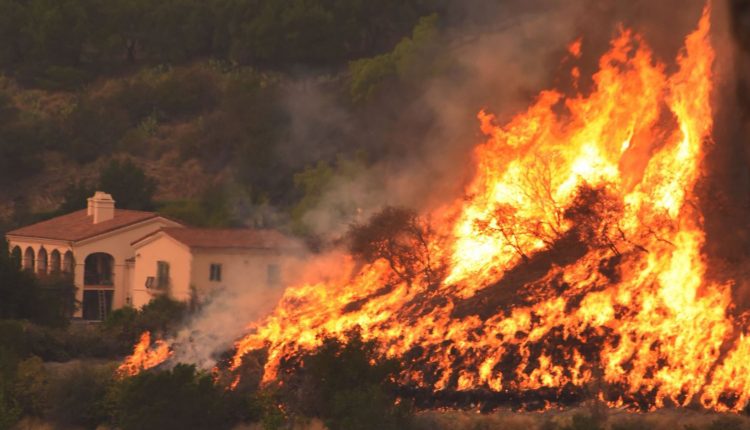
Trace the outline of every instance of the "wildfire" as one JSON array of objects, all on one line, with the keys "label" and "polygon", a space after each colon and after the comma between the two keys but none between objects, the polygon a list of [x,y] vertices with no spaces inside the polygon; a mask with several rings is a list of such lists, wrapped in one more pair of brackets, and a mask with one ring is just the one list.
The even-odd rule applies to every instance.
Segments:
[{"label": "wildfire", "polygon": [[[248,352],[267,349],[264,381],[274,380],[284,357],[317,347],[323,334],[345,338],[348,331],[359,327],[364,338],[377,340],[385,357],[401,357],[406,369],[400,383],[436,392],[478,390],[513,393],[544,389],[559,393],[571,387],[597,386],[599,397],[614,404],[649,408],[697,403],[717,410],[739,410],[750,400],[750,343],[740,323],[730,315],[730,286],[707,281],[702,220],[693,191],[701,173],[701,162],[712,131],[711,91],[714,54],[710,41],[710,11],[707,7],[695,31],[687,37],[672,74],[655,59],[643,38],[624,29],[601,60],[590,93],[569,95],[553,90],[543,91],[529,109],[501,126],[490,112],[479,112],[481,129],[488,139],[475,150],[476,174],[464,198],[428,217],[437,233],[428,245],[431,260],[443,262],[446,275],[437,281],[421,278],[406,281],[394,275],[392,266],[382,259],[363,266],[349,257],[341,257],[334,279],[289,288],[272,315],[249,326],[247,335],[237,342],[232,368],[237,369]],[[123,368],[144,368],[169,354],[166,345],[159,344],[153,356],[139,346]],[[582,46],[580,39],[569,46],[569,55],[580,58]]]},{"label": "wildfire", "polygon": [[117,369],[117,374],[123,377],[136,375],[142,371],[156,366],[168,359],[172,354],[168,345],[165,341],[159,340],[155,340],[153,347],[151,344],[151,334],[147,331],[141,334],[139,342],[134,347],[133,354],[126,359]]}]

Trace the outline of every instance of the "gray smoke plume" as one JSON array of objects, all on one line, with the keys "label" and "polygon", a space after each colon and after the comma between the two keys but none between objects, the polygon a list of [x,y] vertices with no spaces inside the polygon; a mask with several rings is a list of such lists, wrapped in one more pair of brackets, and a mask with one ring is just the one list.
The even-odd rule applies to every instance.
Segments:
[{"label": "gray smoke plume", "polygon": [[[333,98],[308,86],[301,99],[290,103],[295,128],[288,146],[306,154],[324,154],[336,147],[321,137],[321,131],[359,145],[366,150],[380,147],[371,139],[396,139],[406,150],[384,157],[354,178],[342,177],[335,179],[317,206],[308,212],[305,219],[317,234],[325,237],[340,235],[351,223],[364,219],[385,205],[408,206],[424,212],[460,196],[472,173],[472,149],[484,140],[480,134],[476,114],[482,107],[496,114],[500,124],[527,107],[541,89],[570,85],[560,80],[567,44],[579,37],[583,38],[584,55],[580,65],[584,75],[589,77],[597,70],[599,56],[608,48],[610,40],[625,26],[642,33],[661,61],[671,64],[688,33],[694,29],[704,5],[702,0],[652,2],[648,1],[616,2],[597,0],[578,2],[562,2],[538,0],[523,3],[486,1],[450,2],[446,19],[458,22],[448,22],[441,40],[444,54],[452,66],[453,73],[431,77],[422,95],[406,104],[398,104],[399,112],[392,112],[393,107],[384,102],[370,123],[390,130],[354,129],[345,108],[336,109]],[[357,208],[347,212],[341,208]]]}]

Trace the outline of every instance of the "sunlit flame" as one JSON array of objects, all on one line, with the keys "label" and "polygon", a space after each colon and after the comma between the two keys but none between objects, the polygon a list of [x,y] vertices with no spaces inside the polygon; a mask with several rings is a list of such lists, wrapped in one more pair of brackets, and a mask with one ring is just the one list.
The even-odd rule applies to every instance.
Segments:
[{"label": "sunlit flame", "polygon": [[[409,356],[400,383],[435,390],[507,390],[520,392],[542,388],[582,387],[594,381],[614,389],[597,395],[613,406],[648,403],[647,408],[698,403],[716,410],[739,410],[750,401],[750,339],[730,313],[730,286],[707,282],[701,214],[695,208],[693,190],[701,174],[701,163],[712,129],[711,91],[714,53],[710,43],[710,11],[707,7],[695,31],[687,37],[672,75],[655,59],[643,38],[624,29],[601,59],[590,93],[567,95],[554,90],[542,91],[532,106],[502,126],[490,112],[479,112],[480,129],[488,139],[475,150],[476,174],[466,191],[466,197],[428,217],[439,235],[430,246],[434,259],[446,262],[447,276],[437,285],[419,280],[409,283],[397,280],[384,260],[360,267],[352,258],[342,256],[329,280],[290,287],[272,315],[249,326],[247,335],[237,342],[232,368],[240,367],[246,353],[265,348],[268,352],[264,381],[276,379],[281,358],[318,347],[324,334],[345,338],[348,331],[359,326],[364,338],[377,340],[385,357]],[[582,56],[582,40],[577,40],[567,49],[574,58]],[[146,359],[133,357],[124,365],[145,368]]]},{"label": "sunlit flame", "polygon": [[118,367],[117,372],[119,376],[130,376],[135,375],[142,371],[159,365],[169,358],[172,354],[168,345],[165,341],[156,340],[152,346],[150,333],[147,331],[141,334],[139,342],[135,345],[133,353]]}]

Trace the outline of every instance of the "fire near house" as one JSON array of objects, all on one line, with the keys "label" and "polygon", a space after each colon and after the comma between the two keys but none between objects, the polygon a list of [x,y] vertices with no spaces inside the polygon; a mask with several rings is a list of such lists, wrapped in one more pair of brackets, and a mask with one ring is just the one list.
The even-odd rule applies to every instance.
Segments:
[{"label": "fire near house", "polygon": [[286,258],[293,247],[291,241],[276,231],[243,229],[221,230],[189,228],[151,212],[116,209],[115,202],[109,194],[98,192],[88,200],[88,208],[11,231],[6,235],[12,257],[19,265],[38,274],[67,273],[73,277],[81,305],[75,316],[88,320],[102,320],[112,310],[128,305],[141,307],[157,295],[165,294],[179,300],[202,297],[218,288],[245,285],[249,288],[270,288],[280,285]]}]

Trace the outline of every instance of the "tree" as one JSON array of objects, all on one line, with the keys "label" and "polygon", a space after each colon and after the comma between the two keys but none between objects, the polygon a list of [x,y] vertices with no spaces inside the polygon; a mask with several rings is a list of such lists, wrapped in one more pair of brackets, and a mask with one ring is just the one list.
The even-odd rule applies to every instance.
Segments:
[{"label": "tree", "polygon": [[586,243],[593,247],[607,247],[616,255],[621,254],[617,244],[630,245],[645,252],[645,248],[626,237],[624,232],[620,226],[620,222],[624,208],[622,200],[607,192],[606,187],[594,188],[584,185],[578,188],[577,196],[564,214],[565,219],[573,222],[573,228],[582,243]]},{"label": "tree", "polygon": [[153,196],[156,190],[156,181],[152,178],[146,175],[134,162],[129,159],[124,160],[113,160],[106,168],[101,171],[99,179],[99,189],[111,194],[116,202],[117,208],[137,210],[154,210]]},{"label": "tree", "polygon": [[3,240],[0,244],[0,319],[27,319],[39,324],[55,327],[63,327],[68,325],[76,305],[75,296],[76,288],[69,276],[62,275],[50,275],[40,279],[28,271],[20,269],[17,263],[12,259],[7,247],[7,243]]},{"label": "tree", "polygon": [[26,20],[26,15],[27,11],[23,3],[13,0],[0,0],[0,64],[5,65],[11,65],[17,63],[23,59],[25,55],[23,47],[25,40],[23,32],[23,26]]},{"label": "tree", "polygon": [[70,183],[64,191],[63,198],[63,202],[58,209],[58,214],[66,214],[78,210],[85,209],[87,206],[87,199],[91,197],[96,190],[91,186],[87,184],[83,181],[79,180]]},{"label": "tree", "polygon": [[550,249],[564,235],[566,228],[565,208],[556,200],[553,181],[554,175],[553,168],[555,164],[554,159],[544,156],[538,156],[531,161],[522,174],[518,177],[519,183],[515,185],[519,195],[523,196],[521,204],[515,204],[500,202],[496,203],[493,212],[488,218],[475,220],[475,228],[488,234],[494,234],[501,237],[505,246],[509,247],[525,261],[529,260],[530,253],[539,249],[541,244]]},{"label": "tree", "polygon": [[373,57],[352,61],[349,66],[349,72],[351,77],[350,86],[350,94],[353,102],[361,102],[369,100],[385,85],[393,81],[408,82],[416,82],[430,76],[439,56],[435,55],[437,47],[437,33],[438,16],[434,14],[429,16],[421,18],[414,28],[411,38],[404,38],[395,47],[393,51]]},{"label": "tree", "polygon": [[0,183],[7,184],[33,174],[41,165],[39,157],[40,146],[38,139],[40,132],[38,128],[32,131],[20,119],[19,110],[16,106],[12,96],[4,90],[0,90]]},{"label": "tree", "polygon": [[58,66],[80,66],[84,49],[86,43],[95,40],[97,22],[95,16],[96,9],[91,0],[30,0],[28,8],[28,19],[25,31],[32,42],[32,53],[38,62]]},{"label": "tree", "polygon": [[50,274],[37,280],[38,287],[33,302],[34,311],[30,318],[33,322],[52,327],[65,327],[69,325],[70,319],[77,308],[78,304],[75,297],[76,289],[71,276],[67,274]]},{"label": "tree", "polygon": [[403,281],[410,283],[416,280],[432,283],[438,282],[442,276],[443,268],[441,262],[437,261],[431,256],[430,247],[431,242],[434,238],[434,233],[427,222],[419,218],[413,210],[396,207],[387,207],[373,216],[366,224],[356,224],[351,227],[348,234],[351,253],[367,262],[373,262],[379,259],[387,261],[392,271]]},{"label": "tree", "polygon": [[22,270],[12,261],[8,250],[7,243],[3,240],[0,244],[0,319],[5,319],[28,318],[34,313],[34,300],[38,286],[33,274]]},{"label": "tree", "polygon": [[326,211],[329,211],[342,219],[350,219],[357,215],[357,205],[351,200],[336,198],[334,203],[325,200],[327,194],[340,183],[353,182],[367,167],[366,153],[359,151],[353,157],[348,158],[341,154],[337,155],[335,163],[329,163],[321,160],[316,164],[308,167],[293,175],[294,187],[301,196],[290,210],[293,231],[300,235],[309,235],[313,232],[312,223],[307,219],[309,214],[324,206]]}]

